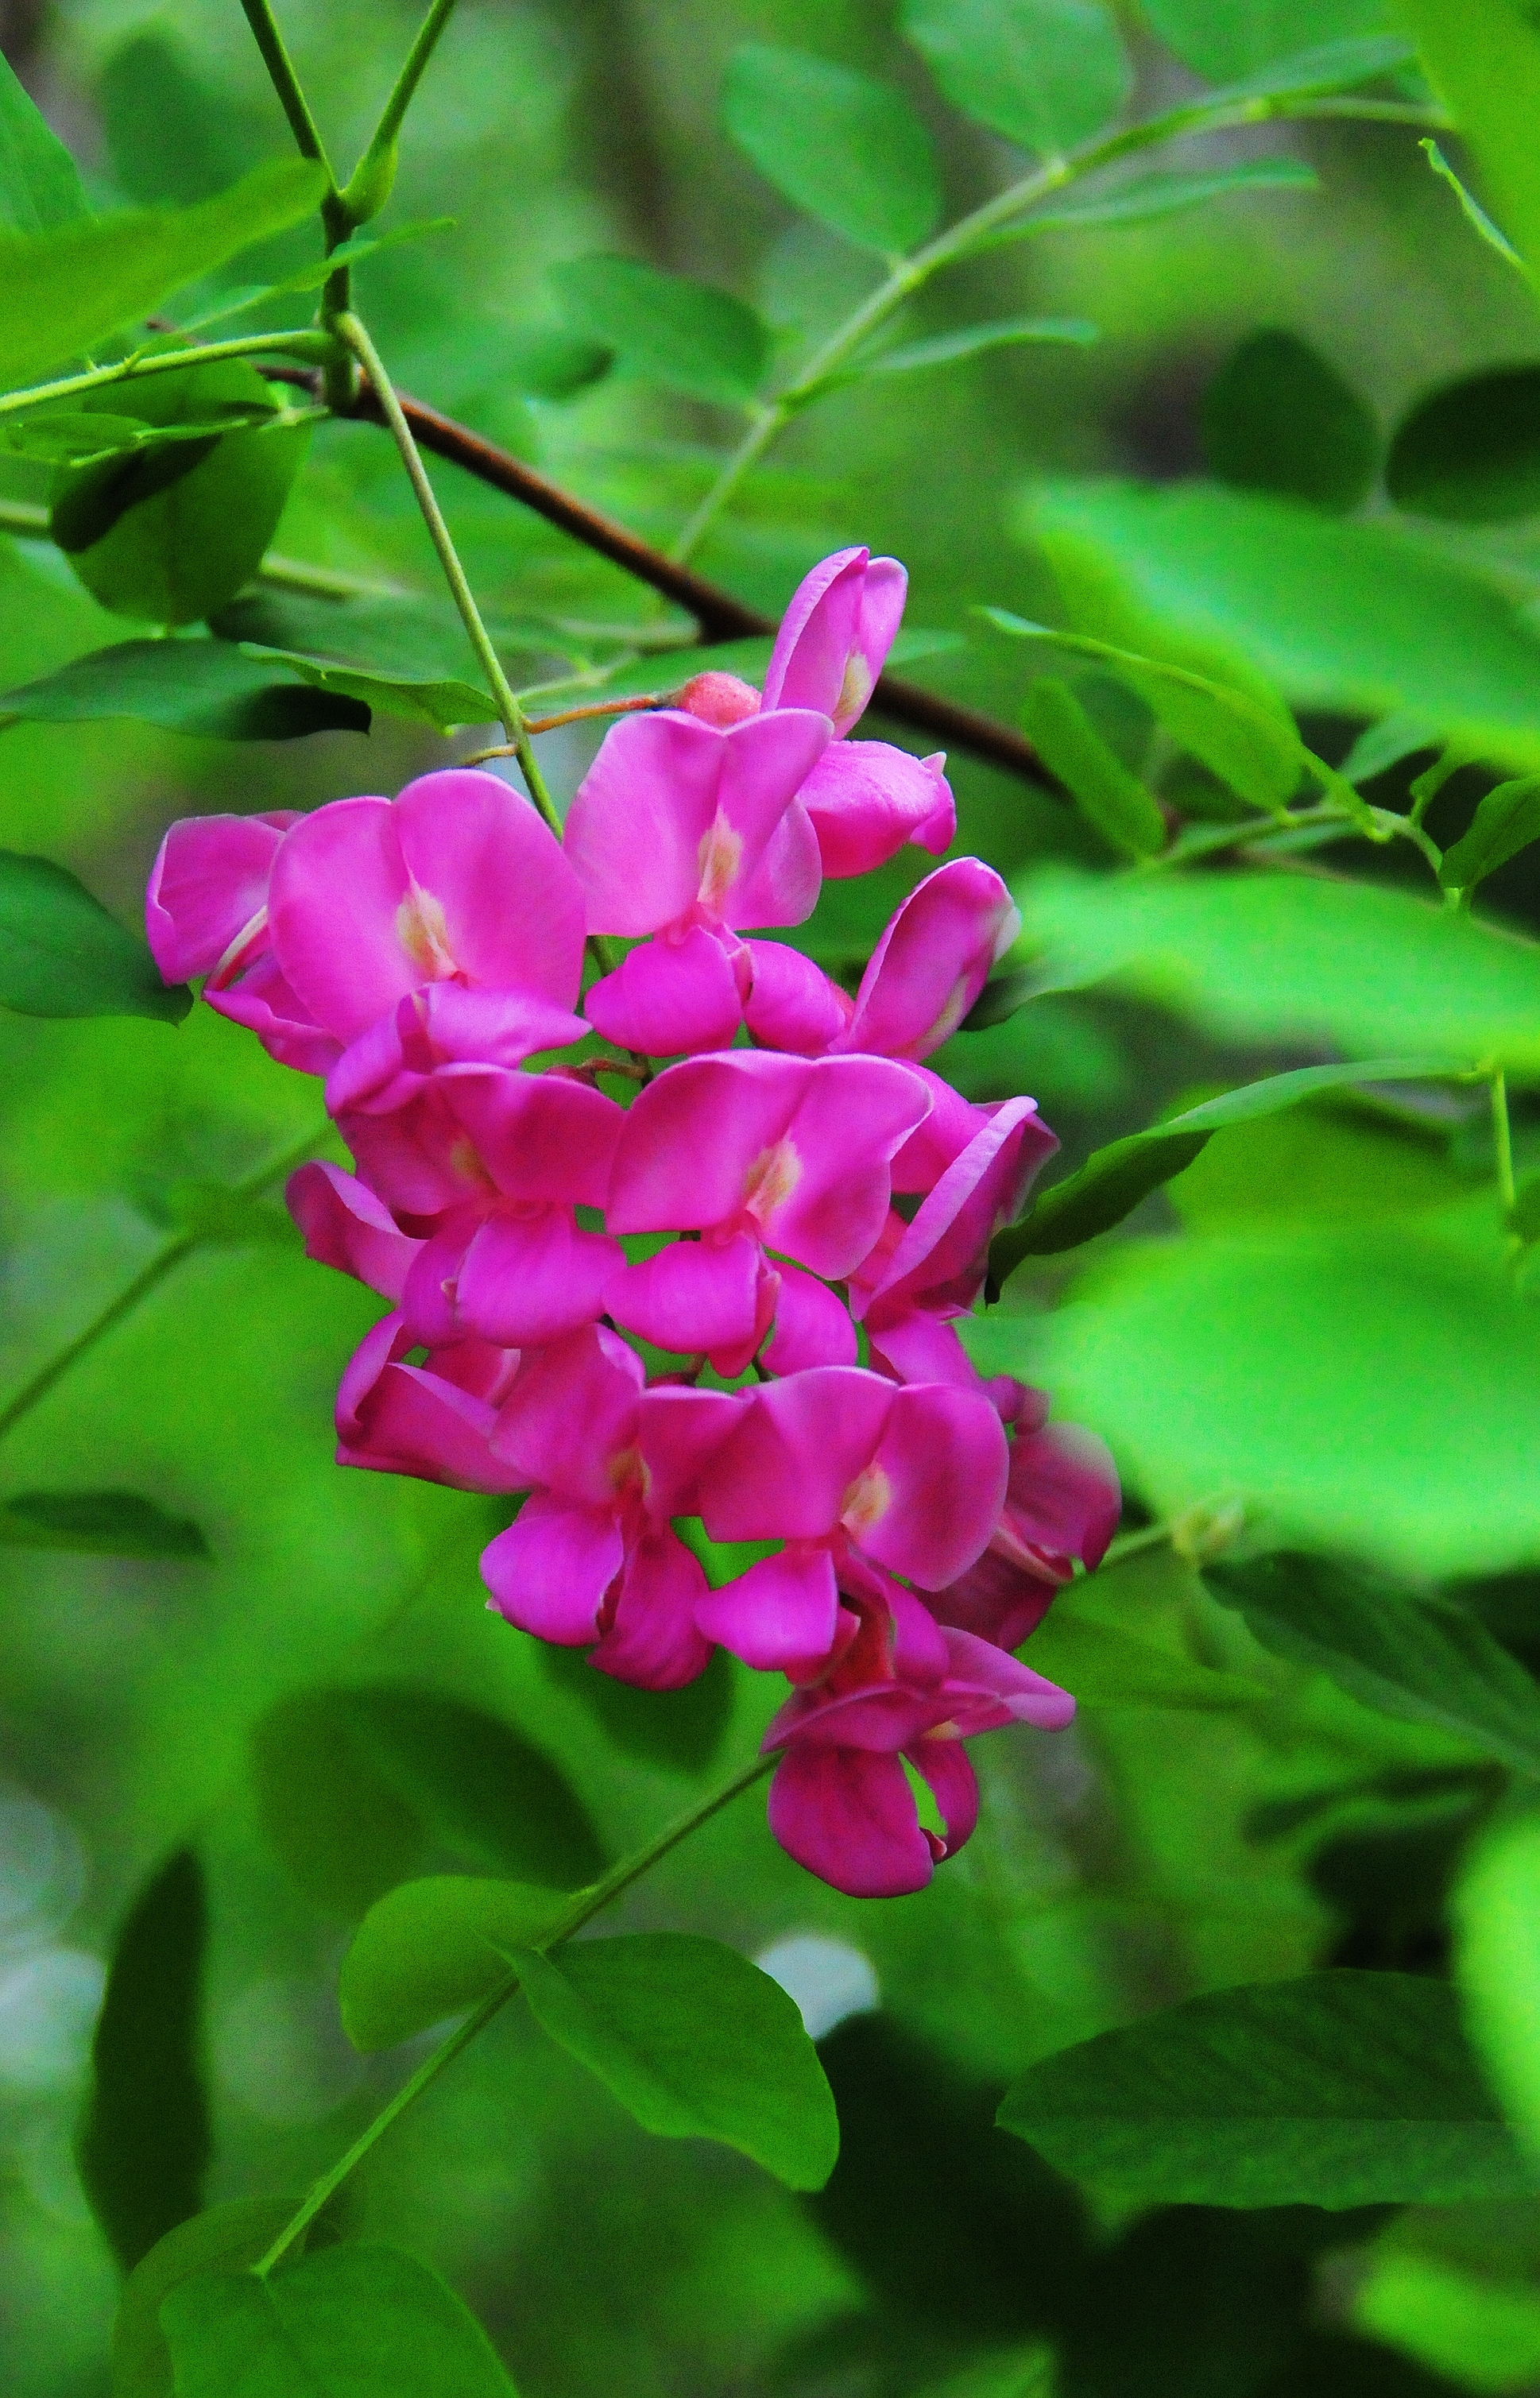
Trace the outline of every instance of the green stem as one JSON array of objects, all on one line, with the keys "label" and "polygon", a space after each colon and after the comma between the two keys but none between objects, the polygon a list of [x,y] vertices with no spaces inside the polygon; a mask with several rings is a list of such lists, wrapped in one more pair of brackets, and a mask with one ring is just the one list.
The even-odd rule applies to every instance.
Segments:
[{"label": "green stem", "polygon": [[[242,0],[242,7],[300,152],[322,166],[328,181],[320,209],[328,255],[346,237],[353,226],[317,127],[267,0]],[[341,412],[353,399],[349,363],[331,344],[323,361],[324,396],[329,407]],[[322,321],[329,329],[333,317],[348,308],[350,293],[348,270],[341,266],[323,289]]]},{"label": "green stem", "polygon": [[[372,187],[383,173],[393,178],[392,156],[407,110],[455,5],[455,0],[432,0],[364,153],[342,197],[355,223],[364,222],[378,209],[388,191],[376,197]],[[367,214],[358,214],[359,205],[365,205]]]},{"label": "green stem", "polygon": [[1505,1213],[1509,1214],[1516,1205],[1516,1189],[1510,1124],[1504,1069],[1494,1069],[1489,1080],[1498,1188]]},{"label": "green stem", "polygon": [[746,475],[793,416],[817,397],[821,386],[891,315],[933,276],[1038,204],[1101,168],[1170,141],[1272,121],[1325,115],[1425,124],[1435,122],[1429,112],[1413,106],[1325,96],[1294,100],[1265,95],[1213,105],[1193,104],[1093,141],[1007,187],[911,256],[896,263],[888,276],[824,343],[793,383],[764,405],[678,536],[669,557],[679,564],[688,559]]},{"label": "green stem", "polygon": [[[1,1439],[52,1390],[68,1370],[129,1314],[173,1270],[206,1244],[198,1233],[187,1233],[170,1238],[85,1327],[42,1365],[0,1410]],[[311,1130],[302,1141],[270,1160],[229,1188],[236,1197],[253,1197],[314,1154],[331,1131],[330,1124]]]},{"label": "green stem", "polygon": [[322,363],[335,355],[336,345],[326,331],[311,327],[276,333],[255,334],[172,352],[159,351],[139,354],[37,386],[0,396],[0,418],[118,383],[232,358],[271,353]]},{"label": "green stem", "polygon": [[418,505],[471,645],[486,677],[500,718],[535,806],[559,840],[562,826],[534,756],[524,718],[489,635],[411,430],[385,367],[368,331],[357,316],[347,312],[336,318],[335,332],[358,361],[380,404],[416,495]]},{"label": "green stem", "polygon": [[[316,2183],[253,2270],[265,2279],[385,2133],[518,1992],[518,1976],[511,1974],[484,1997],[469,2016],[431,2054],[370,2122],[343,2156]],[[537,1946],[542,1954],[561,1944],[706,1822],[772,1770],[777,1758],[773,1754],[758,1756],[716,1791],[623,1860],[595,1884],[576,1893]]]}]

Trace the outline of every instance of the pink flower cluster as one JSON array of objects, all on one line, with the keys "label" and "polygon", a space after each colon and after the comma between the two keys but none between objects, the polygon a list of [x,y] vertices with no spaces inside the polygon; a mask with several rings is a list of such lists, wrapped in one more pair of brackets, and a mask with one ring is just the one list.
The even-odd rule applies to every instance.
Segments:
[{"label": "pink flower cluster", "polygon": [[[361,1280],[393,1303],[344,1371],[336,1408],[341,1462],[524,1499],[481,1562],[495,1610],[625,1681],[667,1690],[696,1677],[717,1645],[793,1685],[769,1729],[772,1829],[791,1855],[843,1891],[873,1896],[916,1890],[973,1829],[979,1796],[962,1740],[1013,1720],[1060,1727],[1074,1703],[1012,1656],[1077,1559],[1100,1558],[1120,1503],[1110,1459],[1089,1434],[1045,1423],[1046,1402],[1015,1381],[981,1381],[952,1328],[980,1292],[989,1244],[1056,1144],[1027,1098],[972,1106],[922,1063],[967,1013],[1017,920],[1000,877],[972,857],[939,865],[896,910],[853,999],[794,948],[752,936],[805,920],[825,877],[874,869],[909,842],[939,855],[955,832],[942,761],[845,738],[871,694],[903,610],[903,570],[857,548],[827,559],[803,584],[779,631],[763,693],[715,673],[611,729],[556,841],[530,804],[493,775],[457,768],[301,815],[208,816],[172,826],[150,878],[148,938],[168,979],[204,976],[204,997],[287,1064],[317,1075],[358,1171],[306,1165],[287,1194],[310,1255]],[[676,1527],[695,1518],[713,1543],[774,1544],[716,1588]],[[580,995],[588,936],[630,938],[623,962]],[[906,1762],[931,1786],[945,1839],[921,1826]]]}]

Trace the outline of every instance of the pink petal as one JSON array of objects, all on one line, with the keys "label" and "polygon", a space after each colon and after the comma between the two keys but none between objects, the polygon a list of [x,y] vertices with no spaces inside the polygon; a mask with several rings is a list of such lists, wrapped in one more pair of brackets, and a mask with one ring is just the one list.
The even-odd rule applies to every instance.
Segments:
[{"label": "pink petal", "polygon": [[563,846],[585,894],[588,927],[595,932],[640,936],[676,921],[692,908],[701,881],[701,845],[715,817],[726,734],[681,710],[665,710],[628,716],[610,730],[571,804]]},{"label": "pink petal", "polygon": [[801,1745],[786,1751],[776,1770],[768,1797],[768,1823],[773,1835],[787,1852],[815,1875],[849,1896],[892,1897],[924,1889],[933,1873],[933,1855],[898,1757]]},{"label": "pink petal", "polygon": [[873,1365],[905,1383],[942,1382],[977,1393],[983,1386],[951,1322],[917,1310],[900,1308],[889,1322],[885,1309],[877,1310],[883,1320],[875,1329],[868,1323],[868,1344]]},{"label": "pink petal", "polygon": [[826,751],[800,793],[817,836],[824,875],[838,879],[864,873],[887,862],[908,843],[939,855],[950,846],[956,833],[955,802],[944,775],[945,752],[936,752],[921,761],[887,743],[840,741]]},{"label": "pink petal", "polygon": [[469,1238],[481,1221],[479,1211],[460,1209],[444,1218],[421,1247],[409,1271],[403,1290],[402,1312],[414,1340],[431,1348],[449,1345],[466,1336],[457,1307],[458,1277]]},{"label": "pink petal", "polygon": [[843,736],[863,711],[899,626],[907,588],[906,572],[896,559],[871,559],[863,547],[835,553],[811,571],[794,594],[781,623],[765,680],[763,706],[766,710],[799,706],[819,708],[833,720],[837,734]]},{"label": "pink petal", "polygon": [[759,1175],[750,1201],[767,1244],[827,1279],[842,1279],[860,1263],[881,1233],[889,1206],[891,1162],[929,1108],[929,1093],[911,1070],[878,1057],[841,1057],[811,1060],[796,1113],[787,1129],[780,1159],[750,1173]]},{"label": "pink petal", "polygon": [[699,1597],[695,1619],[703,1634],[757,1670],[779,1670],[799,1679],[817,1668],[834,1644],[839,1601],[832,1561],[826,1547],[790,1547],[776,1556],[761,1560],[726,1586]]},{"label": "pink petal", "polygon": [[854,1367],[816,1367],[752,1392],[740,1421],[704,1478],[701,1511],[711,1538],[721,1541],[775,1539],[817,1541],[835,1532],[852,1486],[873,1456],[898,1394],[891,1383]]},{"label": "pink petal", "polygon": [[642,1462],[648,1514],[655,1524],[682,1516],[698,1515],[700,1485],[710,1474],[714,1459],[736,1428],[750,1402],[748,1395],[681,1386],[654,1386],[647,1390],[641,1402],[636,1436]]},{"label": "pink petal", "polygon": [[984,1549],[998,1519],[1006,1495],[1008,1458],[1003,1427],[987,1396],[938,1384],[898,1386],[867,1477],[843,1505],[842,1521],[858,1546],[883,1565],[930,1591],[955,1580]]},{"label": "pink petal", "polygon": [[390,802],[360,797],[331,802],[301,820],[275,857],[269,901],[270,936],[274,954],[283,976],[317,1023],[344,1042],[354,1038],[429,975],[400,945],[397,919],[411,888]]},{"label": "pink petal", "polygon": [[680,936],[661,935],[629,952],[615,970],[592,986],[584,1000],[589,1021],[603,1038],[619,1047],[652,1056],[676,1056],[728,1047],[743,1020],[743,1008],[731,960],[722,943],[704,928],[695,925]]},{"label": "pink petal", "polygon": [[596,1090],[560,1076],[521,1073],[466,1063],[446,1066],[436,1076],[436,1085],[494,1185],[505,1197],[521,1202],[602,1205],[607,1193],[615,1152],[626,1117],[616,1102]]},{"label": "pink petal", "polygon": [[505,1492],[522,1486],[490,1451],[488,1437],[493,1410],[463,1388],[430,1370],[410,1367],[399,1361],[411,1339],[397,1317],[387,1317],[367,1337],[344,1374],[337,1398],[338,1463],[413,1476],[482,1493]]},{"label": "pink petal", "polygon": [[675,1064],[642,1091],[628,1113],[615,1155],[605,1212],[612,1233],[703,1229],[737,1219],[743,1209],[745,1179],[757,1157],[781,1138],[804,1094],[812,1067],[804,1060],[737,1051]]},{"label": "pink petal", "polygon": [[[702,855],[697,901],[703,911],[732,926],[797,920],[759,912],[774,901],[761,895],[759,871],[763,862],[774,890],[800,872],[795,857],[771,857],[771,845],[801,787],[831,740],[831,729],[827,715],[789,705],[742,721],[722,736],[724,752],[716,812]],[[808,910],[817,897],[816,868]]]},{"label": "pink petal", "polygon": [[169,984],[213,972],[242,936],[265,942],[265,933],[256,922],[265,909],[273,862],[286,831],[264,817],[215,815],[174,822],[164,837],[150,875],[146,896],[145,926],[148,943],[162,976]]},{"label": "pink petal", "polygon": [[695,1621],[698,1603],[709,1587],[700,1563],[671,1530],[666,1529],[641,1539],[628,1557],[615,1604],[613,1619],[588,1662],[623,1682],[652,1690],[676,1689],[695,1679],[709,1661],[712,1649]]},{"label": "pink petal", "polygon": [[286,1185],[285,1197],[290,1212],[303,1233],[307,1257],[349,1274],[399,1303],[409,1270],[422,1245],[401,1233],[380,1200],[353,1176],[330,1164],[315,1160],[295,1171]]},{"label": "pink petal", "polygon": [[439,1066],[462,1060],[513,1069],[539,1051],[564,1047],[585,1036],[588,1029],[582,1019],[538,998],[515,991],[470,990],[450,982],[437,982],[414,990],[348,1045],[329,1076],[326,1098],[331,1113],[364,1108],[379,1113],[401,1105]]},{"label": "pink petal", "polygon": [[1043,1730],[1063,1730],[1074,1718],[1076,1704],[1073,1697],[998,1648],[961,1629],[948,1628],[943,1635],[949,1653],[949,1670],[942,1691],[959,1731],[965,1736],[1019,1720]]},{"label": "pink petal", "polygon": [[994,1543],[1028,1570],[1047,1571],[1056,1580],[1067,1579],[1072,1558],[1095,1568],[1114,1533],[1121,1511],[1121,1491],[1116,1469],[1105,1443],[1085,1427],[1060,1423],[1033,1432],[1019,1431],[1011,1444],[1008,1489],[1003,1520]]},{"label": "pink petal", "polygon": [[368,1185],[399,1215],[412,1221],[414,1229],[427,1230],[449,1211],[486,1211],[499,1195],[475,1148],[452,1111],[448,1094],[436,1078],[426,1078],[415,1096],[385,1113],[348,1110],[338,1113],[337,1125]]},{"label": "pink petal", "polygon": [[536,1491],[525,1503],[514,1524],[496,1537],[482,1553],[480,1569],[494,1610],[520,1628],[558,1645],[577,1646],[595,1640],[604,1596],[623,1563],[623,1541],[613,1509],[579,1505],[547,1491]]},{"label": "pink petal", "polygon": [[751,989],[741,1011],[754,1040],[763,1047],[811,1057],[822,1054],[842,1033],[852,1011],[852,1001],[810,959],[781,942],[750,940],[744,944],[751,966]]},{"label": "pink petal", "polygon": [[925,1734],[905,1754],[929,1785],[947,1829],[944,1842],[926,1833],[938,1863],[960,1851],[976,1827],[979,1808],[978,1780],[958,1738]]},{"label": "pink petal", "polygon": [[623,1267],[609,1282],[605,1305],[616,1323],[661,1349],[683,1355],[698,1355],[739,1346],[752,1338],[758,1322],[759,1246],[749,1234],[739,1234],[720,1245],[707,1241],[677,1242],[648,1260]]},{"label": "pink petal", "polygon": [[214,1011],[253,1031],[263,1048],[279,1063],[304,1073],[328,1074],[340,1054],[340,1043],[319,1026],[284,978],[270,952],[256,952],[235,984],[216,988],[212,977],[204,986],[203,998]]},{"label": "pink petal", "polygon": [[590,1327],[534,1353],[527,1360],[498,1418],[492,1437],[493,1449],[530,1482],[547,1485],[570,1499],[594,1508],[614,1505],[617,1492],[615,1464],[634,1445],[643,1375],[641,1361],[618,1336],[601,1327]]},{"label": "pink petal", "polygon": [[1033,1176],[1059,1144],[1036,1115],[1033,1103],[1025,1098],[1006,1101],[988,1114],[966,1150],[947,1168],[923,1203],[866,1298],[855,1294],[854,1304],[882,1324],[892,1314],[916,1305],[962,1310],[971,1305],[983,1283],[990,1243],[995,1232],[1018,1214]]},{"label": "pink petal", "polygon": [[893,1165],[893,1187],[896,1192],[910,1194],[929,1192],[948,1166],[963,1152],[990,1117],[990,1110],[966,1101],[951,1084],[924,1066],[911,1066],[910,1071],[919,1077],[931,1099],[930,1112],[897,1155]]},{"label": "pink petal", "polygon": [[[427,774],[405,787],[394,805],[401,854],[418,893],[428,896],[441,912],[446,948],[457,969],[471,984],[517,989],[564,1011],[574,1005],[580,985],[585,928],[583,892],[561,846],[529,802],[494,775],[470,769],[453,768]],[[415,982],[436,978],[419,970]]]},{"label": "pink petal", "polygon": [[795,926],[810,917],[818,898],[822,877],[817,841],[813,825],[799,798],[791,799],[765,846],[757,865],[733,890],[723,911],[723,922],[735,928]]},{"label": "pink petal", "polygon": [[991,1546],[955,1581],[930,1599],[939,1623],[965,1631],[1003,1650],[1014,1650],[1029,1637],[1047,1613],[1059,1587],[1058,1582],[1032,1575]]},{"label": "pink petal", "polygon": [[495,1208],[473,1234],[457,1272],[455,1316],[463,1330],[501,1346],[520,1347],[548,1343],[596,1321],[606,1307],[606,1293],[623,1256],[616,1243],[576,1228],[570,1209],[548,1206],[535,1209]]},{"label": "pink petal", "polygon": [[862,977],[854,1013],[839,1046],[919,1061],[952,1035],[980,992],[993,962],[1015,938],[1020,918],[1001,878],[977,858],[959,858],[929,874],[901,903],[885,931]]},{"label": "pink petal", "polygon": [[776,1296],[774,1331],[763,1353],[763,1363],[774,1375],[785,1376],[813,1366],[854,1366],[859,1352],[855,1326],[847,1306],[822,1282],[783,1260],[777,1269],[779,1287]]}]

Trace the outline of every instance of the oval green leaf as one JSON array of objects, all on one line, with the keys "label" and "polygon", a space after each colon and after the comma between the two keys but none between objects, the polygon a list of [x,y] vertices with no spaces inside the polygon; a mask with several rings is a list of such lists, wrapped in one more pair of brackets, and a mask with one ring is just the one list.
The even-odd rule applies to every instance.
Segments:
[{"label": "oval green leaf", "polygon": [[1049,155],[1068,151],[1109,123],[1123,109],[1131,88],[1132,70],[1114,20],[1101,0],[906,0],[900,23],[905,36],[920,50],[943,93],[962,113],[1028,151]]},{"label": "oval green leaf", "polygon": [[1496,1823],[1476,1845],[1463,1871],[1452,1903],[1456,1973],[1471,2037],[1532,2158],[1540,2158],[1540,2029],[1535,2019],[1534,1994],[1540,1975],[1540,1814],[1527,1811]]},{"label": "oval green leaf", "polygon": [[941,207],[939,174],[929,134],[905,97],[892,88],[795,48],[748,43],[733,52],[723,92],[725,128],[763,176],[794,205],[858,246],[892,255],[909,250],[934,230]]},{"label": "oval green leaf", "polygon": [[0,1500],[0,1546],[38,1548],[146,1558],[210,1558],[209,1546],[196,1522],[169,1515],[150,1501],[127,1491],[22,1493]]},{"label": "oval green leaf", "polygon": [[1168,829],[1156,801],[1107,744],[1070,687],[1057,678],[1042,677],[1032,685],[1023,712],[1023,726],[1047,768],[1067,787],[1088,820],[1114,850],[1135,857],[1156,855],[1165,845]]},{"label": "oval green leaf", "polygon": [[1386,466],[1386,487],[1398,505],[1413,513],[1455,522],[1502,522],[1540,510],[1540,365],[1527,363],[1486,370],[1434,390],[1412,408],[1395,431]]},{"label": "oval green leaf", "polygon": [[47,124],[7,60],[0,56],[0,216],[20,234],[35,234],[88,217],[88,209],[77,168],[71,155]]},{"label": "oval green leaf", "polygon": [[1483,795],[1467,832],[1443,853],[1438,878],[1444,888],[1469,891],[1540,837],[1540,775],[1506,781]]},{"label": "oval green leaf", "polygon": [[171,2356],[159,2323],[159,2307],[171,2289],[193,2274],[221,2273],[255,2265],[292,2216],[296,2203],[293,2199],[256,2198],[224,2203],[189,2218],[163,2236],[134,2268],[124,2286],[114,2325],[112,2348],[113,2398],[174,2398]]},{"label": "oval green leaf", "polygon": [[724,406],[742,406],[752,400],[769,369],[772,331],[756,311],[728,292],[620,256],[600,254],[551,268],[547,277],[574,330],[615,354],[633,372],[693,397]]},{"label": "oval green leaf", "polygon": [[[1386,0],[1226,0],[1217,7],[1211,0],[1143,0],[1146,11],[1156,32],[1184,63],[1210,82],[1223,86],[1249,79],[1261,72],[1341,46],[1344,82],[1362,81],[1366,71],[1357,58],[1361,46],[1372,57],[1392,46],[1374,41],[1387,30]],[[1376,62],[1366,73],[1379,72]]]},{"label": "oval green leaf", "polygon": [[1263,329],[1240,342],[1206,392],[1202,413],[1203,444],[1208,469],[1223,482],[1291,498],[1334,512],[1348,513],[1369,495],[1379,469],[1380,432],[1371,410],[1335,368],[1307,344],[1285,330]]},{"label": "oval green leaf", "polygon": [[330,730],[370,731],[371,708],[355,691],[342,691],[326,671],[314,680],[285,662],[285,653],[266,653],[221,640],[144,640],[118,643],[74,660],[53,674],[0,695],[0,727],[19,721],[64,723],[128,718],[196,737],[236,740],[285,740]]},{"label": "oval green leaf", "polygon": [[348,2038],[358,2051],[371,2054],[410,2038],[473,2006],[510,1978],[509,1952],[536,1944],[558,1920],[566,1902],[547,1888],[466,1877],[434,1876],[404,1882],[375,1903],[364,1919],[343,1962],[340,1987],[341,2016]]},{"label": "oval green leaf", "polygon": [[0,1004],[24,1015],[53,1017],[139,1016],[177,1023],[189,1012],[192,992],[184,986],[166,987],[145,945],[101,908],[74,874],[49,859],[0,850]]}]

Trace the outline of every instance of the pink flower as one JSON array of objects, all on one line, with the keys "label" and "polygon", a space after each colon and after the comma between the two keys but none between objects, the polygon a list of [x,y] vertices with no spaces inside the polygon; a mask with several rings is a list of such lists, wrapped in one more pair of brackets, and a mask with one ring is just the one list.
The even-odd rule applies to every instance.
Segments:
[{"label": "pink flower", "polygon": [[844,736],[863,713],[900,626],[907,591],[907,573],[899,562],[887,557],[873,560],[866,547],[851,547],[828,556],[804,577],[785,612],[766,672],[763,708],[814,707],[831,718],[837,736]]},{"label": "pink flower", "polygon": [[[961,1743],[970,1735],[1020,1720],[1054,1731],[1073,1718],[1074,1699],[996,1649],[961,1630],[939,1628],[921,1604],[885,1576],[846,1577],[846,1613],[854,1634],[819,1683],[797,1690],[769,1725],[762,1746],[781,1751],[769,1795],[769,1827],[784,1849],[809,1870],[851,1896],[895,1896],[924,1888],[940,1859],[955,1853],[972,1833],[979,1807],[977,1782]],[[944,1839],[922,1827],[903,1765],[906,1758],[930,1785],[945,1825]]]},{"label": "pink flower", "polygon": [[1043,1425],[1047,1400],[1039,1393],[1025,1393],[1024,1417],[1011,1443],[1007,1491],[1003,1512],[983,1556],[930,1602],[938,1619],[1008,1650],[1018,1648],[1045,1614],[1056,1590],[1072,1579],[1074,1559],[1092,1569],[1101,1562],[1119,1519],[1121,1496],[1116,1470],[1105,1445],[1092,1433],[1072,1424]]},{"label": "pink flower", "polygon": [[725,1394],[678,1388],[644,1389],[641,1360],[615,1333],[591,1327],[529,1357],[504,1403],[491,1443],[519,1487],[534,1487],[515,1523],[490,1544],[480,1561],[493,1608],[520,1628],[563,1646],[594,1644],[590,1663],[618,1678],[650,1688],[675,1688],[699,1674],[711,1647],[696,1623],[696,1604],[708,1590],[703,1569],[669,1527],[669,1516],[691,1512],[700,1469],[735,1424],[741,1402]]},{"label": "pink flower", "polygon": [[626,1117],[611,1175],[606,1220],[613,1234],[696,1230],[702,1238],[677,1244],[617,1274],[606,1297],[614,1319],[658,1346],[683,1354],[709,1353],[723,1373],[740,1372],[765,1336],[775,1307],[774,1273],[763,1253],[773,1249],[824,1280],[842,1278],[859,1263],[881,1231],[888,1205],[890,1160],[927,1111],[927,1096],[911,1070],[876,1058],[807,1059],[734,1050],[676,1064],[643,1090]]},{"label": "pink flower", "polygon": [[364,1339],[342,1377],[336,1406],[339,1464],[406,1475],[480,1493],[507,1493],[522,1486],[489,1444],[498,1407],[517,1375],[520,1355],[480,1341],[464,1341],[433,1350],[421,1367],[403,1362],[416,1338],[399,1312],[383,1318]]}]

